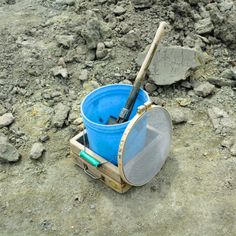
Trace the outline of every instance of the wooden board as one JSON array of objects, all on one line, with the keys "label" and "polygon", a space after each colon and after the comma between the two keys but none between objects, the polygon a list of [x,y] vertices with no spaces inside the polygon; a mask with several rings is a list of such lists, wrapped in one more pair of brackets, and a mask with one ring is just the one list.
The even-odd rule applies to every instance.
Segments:
[{"label": "wooden board", "polygon": [[[70,140],[71,155],[75,160],[77,165],[82,168],[85,172],[85,173],[89,175],[93,178],[98,179],[114,190],[120,193],[123,193],[127,191],[131,188],[131,186],[125,182],[123,180],[120,175],[118,167],[113,164],[109,162],[86,147],[86,150],[83,144],[83,135],[86,135],[86,132],[81,132],[81,133],[77,135]],[[95,167],[82,158],[80,156],[80,151],[85,149],[87,153],[102,163],[102,165],[98,167]]]}]

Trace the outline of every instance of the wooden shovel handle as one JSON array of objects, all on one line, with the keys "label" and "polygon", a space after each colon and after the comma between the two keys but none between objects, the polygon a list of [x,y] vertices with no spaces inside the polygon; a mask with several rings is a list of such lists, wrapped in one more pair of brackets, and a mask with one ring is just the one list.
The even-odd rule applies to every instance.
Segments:
[{"label": "wooden shovel handle", "polygon": [[125,105],[122,109],[116,121],[116,123],[122,123],[128,120],[131,113],[138,94],[139,90],[141,86],[141,83],[143,80],[154,55],[158,45],[163,35],[167,28],[167,23],[163,22],[161,22],[157,30],[156,34],[148,52],[141,67],[139,72],[138,73],[131,91]]},{"label": "wooden shovel handle", "polygon": [[147,54],[137,75],[135,80],[134,85],[136,87],[140,86],[140,85],[144,78],[150,64],[152,60],[158,45],[160,42],[162,37],[167,29],[168,25],[166,22],[160,22],[160,23],[155,36]]}]

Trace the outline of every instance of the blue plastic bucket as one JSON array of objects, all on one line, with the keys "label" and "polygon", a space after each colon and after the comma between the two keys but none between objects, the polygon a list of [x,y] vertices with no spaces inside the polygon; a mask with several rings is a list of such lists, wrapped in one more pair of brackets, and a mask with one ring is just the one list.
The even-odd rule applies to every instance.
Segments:
[{"label": "blue plastic bucket", "polygon": [[[84,98],[81,104],[81,111],[83,120],[87,133],[89,144],[89,148],[96,153],[117,166],[117,157],[120,141],[125,129],[129,123],[129,121],[119,124],[111,125],[107,125],[110,116],[118,117],[121,110],[125,104],[132,87],[131,85],[121,84],[114,84],[101,87],[93,91]],[[146,102],[150,100],[149,96],[144,90],[140,89],[139,93],[136,100],[135,104],[129,119],[130,120],[134,117],[137,111],[138,106],[142,105]]]}]

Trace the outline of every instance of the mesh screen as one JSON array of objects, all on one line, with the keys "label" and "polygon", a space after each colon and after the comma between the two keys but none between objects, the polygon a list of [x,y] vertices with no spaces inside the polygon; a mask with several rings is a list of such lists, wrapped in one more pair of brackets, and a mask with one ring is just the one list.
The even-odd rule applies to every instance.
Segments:
[{"label": "mesh screen", "polygon": [[137,121],[130,131],[125,142],[123,152],[123,171],[126,178],[132,185],[136,186],[140,186],[145,184],[151,180],[159,171],[163,165],[167,157],[169,150],[171,142],[172,130],[172,126],[170,117],[167,111],[160,107],[155,107],[149,111],[144,113]]}]

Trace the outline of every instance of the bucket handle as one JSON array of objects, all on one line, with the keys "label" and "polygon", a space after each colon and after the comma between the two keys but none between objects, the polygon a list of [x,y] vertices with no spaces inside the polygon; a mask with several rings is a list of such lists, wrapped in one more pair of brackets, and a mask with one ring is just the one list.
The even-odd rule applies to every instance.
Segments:
[{"label": "bucket handle", "polygon": [[86,164],[84,164],[84,168],[83,169],[85,173],[95,180],[98,180],[102,178],[100,177],[98,177],[94,175],[90,172],[89,173],[88,168]]}]

